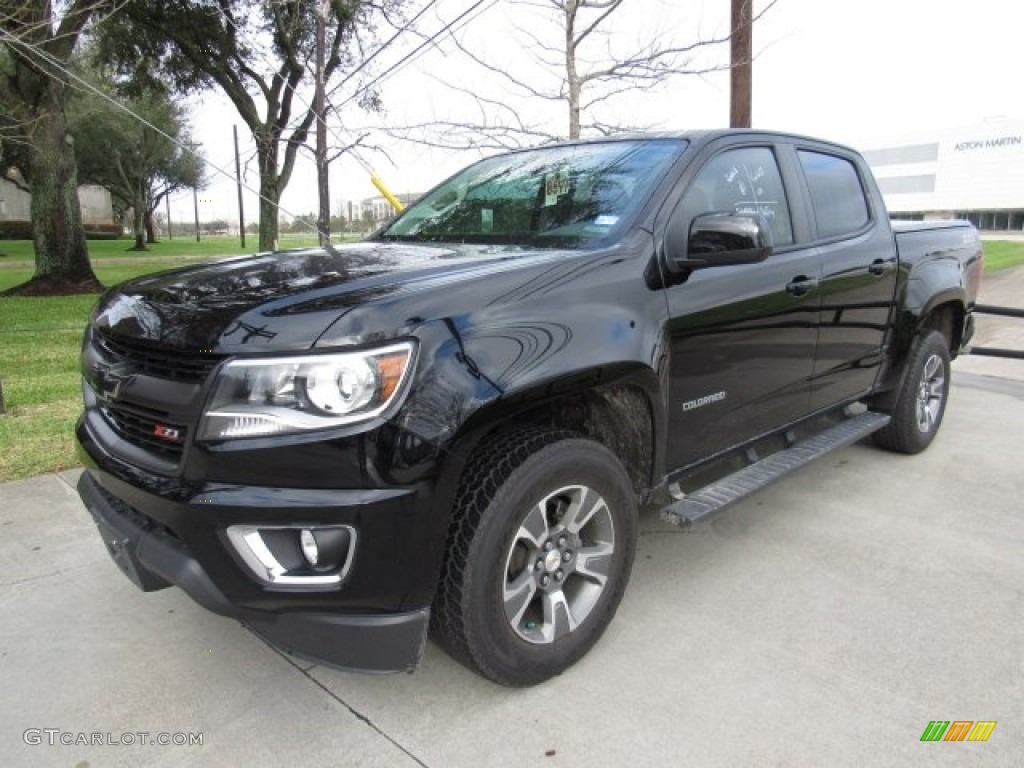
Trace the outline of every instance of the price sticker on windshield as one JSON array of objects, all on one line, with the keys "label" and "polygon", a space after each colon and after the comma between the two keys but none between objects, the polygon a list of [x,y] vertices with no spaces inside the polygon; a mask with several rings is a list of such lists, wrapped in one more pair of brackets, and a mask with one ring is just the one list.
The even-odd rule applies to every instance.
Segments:
[{"label": "price sticker on windshield", "polygon": [[559,197],[568,194],[570,188],[569,175],[569,168],[562,168],[557,173],[549,175],[545,179],[545,207],[556,205]]}]

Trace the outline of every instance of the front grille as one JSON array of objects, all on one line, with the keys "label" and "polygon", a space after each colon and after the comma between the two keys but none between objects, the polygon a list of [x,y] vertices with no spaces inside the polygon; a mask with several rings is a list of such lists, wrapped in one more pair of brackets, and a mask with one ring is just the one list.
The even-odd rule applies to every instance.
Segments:
[{"label": "front grille", "polygon": [[95,333],[95,343],[107,356],[133,364],[133,371],[162,378],[193,383],[202,383],[224,356],[197,352],[189,353],[147,345],[136,341],[116,340],[102,333]]},{"label": "front grille", "polygon": [[168,458],[177,459],[181,457],[187,433],[187,426],[168,421],[163,413],[135,406],[128,406],[121,403],[106,403],[101,406],[102,412],[115,431],[127,441]]}]

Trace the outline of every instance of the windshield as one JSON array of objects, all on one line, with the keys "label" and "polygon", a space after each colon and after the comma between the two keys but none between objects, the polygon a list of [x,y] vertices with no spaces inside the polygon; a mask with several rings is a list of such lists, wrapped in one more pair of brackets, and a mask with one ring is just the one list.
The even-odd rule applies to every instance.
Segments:
[{"label": "windshield", "polygon": [[685,143],[681,139],[608,142],[536,149],[488,158],[453,176],[410,207],[377,236],[387,240],[529,244],[556,247],[571,247],[587,241],[603,238],[636,213]]}]

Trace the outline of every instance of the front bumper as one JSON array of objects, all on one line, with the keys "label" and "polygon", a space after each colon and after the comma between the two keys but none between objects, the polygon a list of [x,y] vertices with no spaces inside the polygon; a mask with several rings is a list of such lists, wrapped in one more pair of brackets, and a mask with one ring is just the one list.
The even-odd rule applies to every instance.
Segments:
[{"label": "front bumper", "polygon": [[94,519],[109,553],[119,569],[143,591],[154,591],[176,584],[202,606],[213,612],[240,620],[274,644],[298,656],[339,668],[378,672],[404,671],[414,669],[422,655],[429,618],[428,608],[398,613],[365,615],[341,613],[324,610],[272,611],[243,606],[228,598],[184,544],[168,530],[103,489],[91,472],[87,471],[81,476],[78,486],[80,496]]}]

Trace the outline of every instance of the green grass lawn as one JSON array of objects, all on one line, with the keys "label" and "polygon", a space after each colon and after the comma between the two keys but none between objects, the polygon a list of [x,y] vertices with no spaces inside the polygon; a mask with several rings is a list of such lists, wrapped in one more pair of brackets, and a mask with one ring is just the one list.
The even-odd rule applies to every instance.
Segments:
[{"label": "green grass lawn", "polygon": [[[88,245],[90,259],[127,258],[143,259],[170,257],[191,258],[208,258],[256,252],[258,237],[253,234],[246,234],[246,247],[242,249],[238,236],[202,236],[199,243],[193,237],[176,237],[170,240],[164,239],[148,246],[149,250],[144,252],[131,251],[134,241],[127,237],[116,240],[89,240]],[[33,243],[29,240],[0,240],[0,267],[5,263],[34,260]],[[308,246],[317,244],[316,235],[290,234],[281,235],[279,245],[282,249]],[[348,238],[335,236],[333,241],[342,241]]]},{"label": "green grass lawn", "polygon": [[985,255],[984,266],[986,273],[993,272],[1024,264],[1024,242],[988,240],[983,242],[983,246]]},{"label": "green grass lawn", "polygon": [[[97,296],[80,296],[44,298],[0,298],[0,374],[7,413],[0,416],[0,483],[74,466],[73,429],[80,407],[79,348],[83,329]],[[985,270],[990,272],[1024,264],[1024,242],[986,241]],[[173,257],[165,264],[128,264],[96,267],[97,276],[107,285],[175,266]],[[31,269],[0,269],[0,292],[31,277]]]},{"label": "green grass lawn", "polygon": [[[0,297],[0,376],[6,413],[0,416],[0,483],[77,465],[73,444],[74,424],[81,407],[79,352],[82,334],[97,294],[65,297]],[[146,257],[165,256],[164,263],[129,263],[97,266],[95,270],[100,280],[109,286],[134,277],[180,266],[185,258],[217,258],[241,252],[236,238],[222,238],[216,253],[210,250],[214,237],[200,243],[175,240],[155,246],[153,253],[141,254]],[[0,268],[0,292],[26,281],[33,275],[30,268]],[[127,241],[90,241],[90,250],[94,258],[116,255],[141,255],[122,253]],[[20,258],[10,257],[8,261],[32,258],[31,241],[0,241],[0,250],[20,254]],[[315,238],[284,238],[281,247],[301,247],[314,244]],[[169,246],[162,254],[155,251],[162,245]],[[123,249],[120,254],[112,246]]]}]

